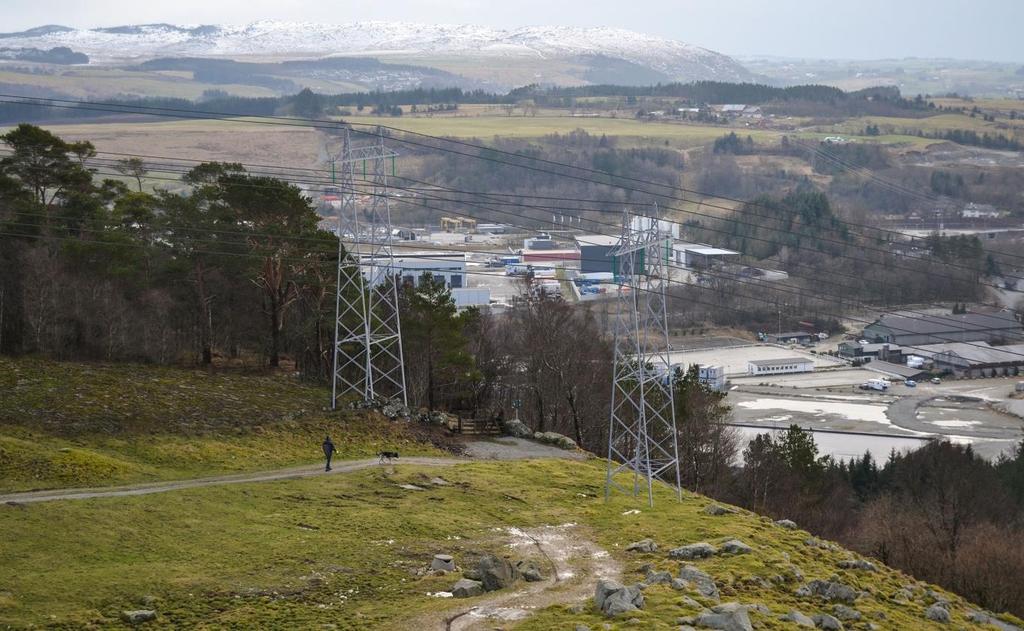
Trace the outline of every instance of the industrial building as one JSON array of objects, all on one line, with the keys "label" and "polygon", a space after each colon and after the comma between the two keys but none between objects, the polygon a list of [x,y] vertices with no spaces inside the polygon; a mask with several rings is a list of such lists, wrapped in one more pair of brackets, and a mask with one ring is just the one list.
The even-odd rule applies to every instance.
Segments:
[{"label": "industrial building", "polygon": [[749,361],[747,375],[769,375],[786,374],[810,372],[814,371],[814,363],[812,359],[801,357],[789,357],[776,359],[754,360]]},{"label": "industrial building", "polygon": [[777,344],[808,344],[818,340],[817,335],[806,331],[792,331],[788,332],[782,332],[774,334],[767,334],[766,341]]},{"label": "industrial building", "polygon": [[[394,266],[389,273],[399,276],[402,283],[418,286],[424,273],[430,273],[435,280],[443,281],[448,288],[455,289],[466,286],[466,254],[455,252],[424,252],[422,253],[405,253],[394,257]],[[361,263],[362,272],[372,286],[382,282],[388,273],[389,258],[381,257],[376,259],[363,259]]]},{"label": "industrial building", "polygon": [[838,347],[838,352],[840,356],[852,359],[863,358],[869,358],[899,364],[903,362],[903,356],[902,349],[899,345],[886,343],[862,343],[858,341],[840,343]]},{"label": "industrial building", "polygon": [[671,255],[673,262],[687,267],[701,269],[707,268],[725,261],[726,257],[737,256],[739,252],[703,244],[677,242],[672,244]]},{"label": "industrial building", "polygon": [[615,273],[617,259],[611,253],[614,248],[618,246],[621,237],[605,235],[578,235],[574,237],[580,255],[581,273]]},{"label": "industrial building", "polygon": [[935,370],[961,377],[979,378],[984,377],[1017,376],[1024,373],[1024,344],[1004,346],[991,346],[985,342],[966,343],[962,342],[947,343],[921,346],[914,349],[914,354],[930,359]]},{"label": "industrial building", "polygon": [[903,346],[925,345],[955,342],[1024,342],[1024,329],[1011,311],[1001,311],[990,313],[945,314],[935,315],[903,312],[886,314],[863,330],[863,338],[870,342],[881,343],[891,343]]}]

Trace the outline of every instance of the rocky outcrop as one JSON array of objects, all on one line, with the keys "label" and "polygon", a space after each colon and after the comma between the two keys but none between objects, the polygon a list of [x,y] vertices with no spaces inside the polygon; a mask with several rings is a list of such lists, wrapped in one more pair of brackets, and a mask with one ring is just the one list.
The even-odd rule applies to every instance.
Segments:
[{"label": "rocky outcrop", "polygon": [[456,570],[456,566],[452,556],[445,554],[436,554],[431,561],[430,567],[431,571],[440,572],[452,572]]},{"label": "rocky outcrop", "polygon": [[651,539],[647,538],[629,544],[625,549],[628,552],[652,553],[657,552],[658,548],[657,544]]},{"label": "rocky outcrop", "polygon": [[817,627],[826,631],[842,631],[844,628],[842,623],[833,616],[825,614],[814,615],[813,621]]},{"label": "rocky outcrop", "polygon": [[871,572],[877,572],[877,566],[872,562],[862,559],[849,559],[841,561],[837,564],[838,567],[843,569],[860,570]]},{"label": "rocky outcrop", "polygon": [[717,548],[709,543],[705,542],[700,542],[679,547],[669,551],[669,557],[674,559],[691,560],[708,558],[714,555],[718,552]]},{"label": "rocky outcrop", "polygon": [[477,596],[484,593],[483,583],[479,581],[463,578],[456,582],[450,591],[455,598],[464,598]]},{"label": "rocky outcrop", "polygon": [[635,611],[642,608],[644,604],[644,598],[639,585],[625,586],[613,580],[600,580],[595,589],[595,604],[606,616],[613,617],[625,613]]},{"label": "rocky outcrop", "polygon": [[511,436],[519,438],[529,438],[533,436],[533,431],[523,422],[517,419],[511,419],[503,422],[502,424],[502,428],[505,434]]},{"label": "rocky outcrop", "polygon": [[502,558],[492,555],[485,555],[478,561],[476,569],[481,583],[486,591],[493,591],[510,586],[519,576],[517,569],[507,558]]},{"label": "rocky outcrop", "polygon": [[157,615],[155,610],[130,610],[121,612],[121,619],[128,624],[135,625],[155,620]]},{"label": "rocky outcrop", "polygon": [[709,515],[718,516],[730,514],[735,514],[737,511],[734,509],[715,504],[711,504],[704,508],[704,513]]},{"label": "rocky outcrop", "polygon": [[794,623],[797,627],[812,628],[816,627],[814,620],[801,612],[795,610],[780,617],[782,620]]},{"label": "rocky outcrop", "polygon": [[724,631],[752,631],[753,628],[747,612],[747,607],[735,602],[714,606],[710,612],[703,612],[697,616],[696,622],[699,627]]},{"label": "rocky outcrop", "polygon": [[847,604],[851,604],[856,600],[859,595],[855,589],[847,585],[837,582],[830,581],[814,580],[797,590],[796,595],[800,597],[808,597],[817,596],[831,602],[839,602]]},{"label": "rocky outcrop", "polygon": [[706,597],[717,600],[720,596],[719,591],[713,579],[698,568],[692,565],[684,565],[681,569],[679,575],[680,579],[694,585],[698,593]]},{"label": "rocky outcrop", "polygon": [[752,553],[752,548],[748,545],[741,541],[736,539],[732,539],[721,544],[720,549],[722,553],[736,555]]},{"label": "rocky outcrop", "polygon": [[790,530],[794,530],[798,529],[798,525],[794,521],[787,519],[781,519],[774,522],[777,526]]},{"label": "rocky outcrop", "polygon": [[533,434],[533,438],[539,442],[550,444],[565,450],[573,450],[577,449],[577,445],[575,441],[564,435],[554,432],[537,432]]},{"label": "rocky outcrop", "polygon": [[950,614],[947,608],[938,603],[936,603],[928,607],[925,612],[925,616],[928,620],[941,623],[948,623],[951,619]]},{"label": "rocky outcrop", "polygon": [[544,578],[543,574],[538,566],[531,560],[524,560],[516,563],[515,568],[521,578],[528,582],[539,582],[545,579]]}]

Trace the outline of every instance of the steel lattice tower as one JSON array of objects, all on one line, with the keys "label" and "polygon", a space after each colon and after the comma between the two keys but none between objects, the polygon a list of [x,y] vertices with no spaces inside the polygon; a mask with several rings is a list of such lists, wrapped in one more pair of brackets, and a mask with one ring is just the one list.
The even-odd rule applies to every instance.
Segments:
[{"label": "steel lattice tower", "polygon": [[607,472],[605,489],[606,501],[614,489],[630,493],[615,477],[622,472],[633,472],[633,496],[640,495],[643,483],[652,507],[654,479],[675,478],[675,485],[681,499],[681,486],[666,309],[667,268],[663,248],[666,238],[656,217],[632,216],[627,212],[623,214],[623,225],[620,243],[611,253],[617,260],[615,275],[621,278],[614,322],[614,366],[611,405]]},{"label": "steel lattice tower", "polygon": [[[352,148],[350,128],[345,127],[341,155],[334,161],[342,201],[338,217],[337,235],[339,240],[335,329],[332,388],[332,409],[336,408],[339,397],[355,392],[364,401],[386,400],[407,403],[400,319],[398,307],[398,281],[394,262],[387,171],[397,154],[385,147],[383,131],[379,129],[374,145]],[[357,163],[373,183],[370,204],[361,210],[355,185],[355,171]]]}]

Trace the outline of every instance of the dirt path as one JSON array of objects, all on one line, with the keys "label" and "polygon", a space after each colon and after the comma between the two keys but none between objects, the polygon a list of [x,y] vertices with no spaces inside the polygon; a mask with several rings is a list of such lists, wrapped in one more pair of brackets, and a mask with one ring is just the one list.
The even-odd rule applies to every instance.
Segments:
[{"label": "dirt path", "polygon": [[[619,579],[622,572],[620,564],[589,538],[586,529],[576,524],[523,529],[513,528],[507,531],[508,540],[507,544],[515,558],[533,557],[545,570],[546,580],[534,583],[518,582],[513,589],[499,591],[471,603],[455,604],[450,609],[419,618],[404,627],[426,630],[475,631],[494,629],[496,624],[521,620],[530,616],[534,610],[556,604],[577,602],[591,597],[595,583],[600,579]],[[453,575],[452,583],[459,578]]]},{"label": "dirt path", "polygon": [[[260,482],[349,473],[379,465],[377,458],[351,461],[335,461],[331,472],[325,472],[322,465],[312,465],[267,471],[111,487],[62,489],[4,494],[0,495],[0,503],[15,503],[20,504],[64,500],[133,496],[212,486]],[[467,457],[408,457],[396,459],[395,464],[431,466],[449,466],[484,460],[512,460],[542,458],[583,459],[583,453],[566,451],[522,439],[503,438],[492,441],[474,441],[467,444],[466,449]]]}]

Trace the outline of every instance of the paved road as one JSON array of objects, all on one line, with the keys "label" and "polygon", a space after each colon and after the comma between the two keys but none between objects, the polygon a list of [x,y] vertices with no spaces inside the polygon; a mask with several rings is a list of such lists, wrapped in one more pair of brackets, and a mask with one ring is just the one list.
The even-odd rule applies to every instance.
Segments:
[{"label": "paved road", "polygon": [[[309,465],[284,469],[201,478],[111,487],[62,489],[6,494],[0,495],[0,503],[11,503],[20,504],[64,500],[133,496],[212,486],[260,482],[349,473],[379,465],[378,458],[334,462],[331,472],[325,472],[322,465]],[[579,452],[570,452],[522,439],[503,438],[492,441],[475,441],[467,444],[467,457],[407,457],[396,459],[395,464],[430,466],[449,466],[477,461],[544,458],[579,459],[585,457]]]}]

